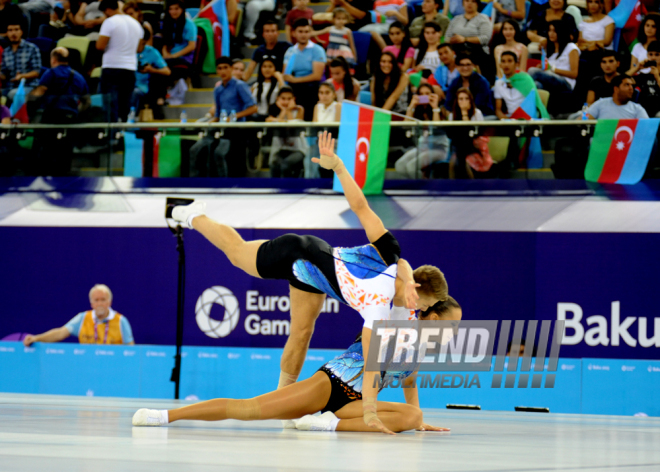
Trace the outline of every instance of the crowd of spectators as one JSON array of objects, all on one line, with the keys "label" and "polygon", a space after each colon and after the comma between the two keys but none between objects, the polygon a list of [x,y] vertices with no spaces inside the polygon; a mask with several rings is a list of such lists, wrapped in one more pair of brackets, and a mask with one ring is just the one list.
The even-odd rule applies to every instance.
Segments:
[{"label": "crowd of spectators", "polygon": [[[515,83],[521,80],[535,88],[549,92],[548,110],[553,118],[656,116],[660,111],[659,43],[656,39],[660,16],[654,3],[646,0],[637,6],[625,27],[618,32],[609,14],[617,3],[610,0],[588,0],[580,7],[568,4],[568,0],[550,0],[544,4],[519,0],[496,0],[488,4],[475,0],[332,0],[326,12],[313,12],[307,0],[293,0],[292,5],[274,0],[226,0],[226,11],[234,36],[233,58],[219,57],[212,120],[320,122],[337,123],[343,99],[357,100],[419,120],[485,120],[510,119],[525,97]],[[194,55],[199,39],[198,28],[185,9],[198,6],[184,0],[166,0],[159,18],[146,19],[142,4],[134,1],[103,0],[99,2],[32,0],[15,5],[9,0],[0,0],[0,41],[2,94],[10,104],[20,83],[35,98],[53,89],[76,96],[88,93],[74,73],[82,72],[90,84],[90,65],[102,68],[97,89],[107,97],[111,120],[128,120],[130,108],[162,107],[175,88],[195,73]],[[208,137],[193,146],[191,175],[244,175],[245,165],[231,166],[234,159],[242,161],[243,149]],[[68,51],[58,47],[47,73],[39,41],[23,38],[35,30],[40,37],[56,41],[67,35],[96,35],[89,56],[97,57],[97,63],[86,61],[69,74]],[[309,143],[294,132],[276,132],[269,159],[273,175],[299,175]],[[447,152],[438,136],[430,135],[420,145],[428,150],[416,163],[407,154],[397,167],[411,175]],[[239,57],[242,44],[258,44],[251,57]],[[36,17],[50,13],[50,22],[35,27]],[[240,10],[244,16],[242,31],[235,31]],[[281,17],[287,41],[278,39]],[[250,136],[246,132],[238,146],[244,147]],[[2,108],[2,119],[7,121],[7,112]]]}]

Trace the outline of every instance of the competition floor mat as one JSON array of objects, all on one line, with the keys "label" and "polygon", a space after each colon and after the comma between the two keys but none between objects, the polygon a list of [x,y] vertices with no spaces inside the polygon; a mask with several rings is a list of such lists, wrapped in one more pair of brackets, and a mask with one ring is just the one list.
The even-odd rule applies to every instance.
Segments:
[{"label": "competition floor mat", "polygon": [[185,402],[130,399],[12,394],[0,394],[0,470],[4,472],[43,471],[56,472],[89,471],[100,472],[113,471],[206,472],[223,470],[246,471],[450,471],[499,472],[571,471],[606,472],[624,471],[647,472],[660,470],[660,418],[425,409],[425,421],[430,424],[451,428],[451,433],[409,432],[391,436],[374,433],[336,433],[283,430],[280,421],[241,422],[232,420],[212,423],[184,421],[162,428],[131,427],[131,417],[139,407],[172,408]]}]

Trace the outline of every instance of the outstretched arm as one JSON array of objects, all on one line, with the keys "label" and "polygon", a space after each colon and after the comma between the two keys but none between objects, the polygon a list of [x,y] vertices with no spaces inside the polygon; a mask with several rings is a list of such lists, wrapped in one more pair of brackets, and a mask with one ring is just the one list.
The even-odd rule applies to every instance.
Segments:
[{"label": "outstretched arm", "polygon": [[334,152],[335,140],[329,132],[325,131],[319,138],[319,144],[320,158],[313,158],[312,161],[319,164],[324,168],[333,170],[339,179],[341,183],[346,198],[352,211],[357,215],[365,231],[370,242],[375,242],[387,232],[381,220],[369,206],[365,196],[360,188],[345,167],[343,162]]},{"label": "outstretched arm", "polygon": [[58,342],[63,340],[70,336],[70,333],[67,328],[63,326],[64,327],[55,328],[48,331],[44,333],[37,335],[29,335],[24,338],[23,342],[26,347],[28,347],[35,342]]}]

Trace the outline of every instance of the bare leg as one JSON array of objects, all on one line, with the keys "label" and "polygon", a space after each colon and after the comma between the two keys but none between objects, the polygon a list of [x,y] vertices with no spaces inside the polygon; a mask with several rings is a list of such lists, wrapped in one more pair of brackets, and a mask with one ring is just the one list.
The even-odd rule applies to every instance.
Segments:
[{"label": "bare leg", "polygon": [[319,315],[327,295],[305,292],[290,285],[290,296],[291,316],[290,333],[284,349],[281,361],[281,368],[282,374],[279,387],[295,382],[302,368],[314,329],[315,322]]},{"label": "bare leg", "polygon": [[320,411],[327,403],[330,397],[331,385],[329,377],[324,372],[318,372],[310,378],[281,389],[247,400],[218,399],[210,400],[168,411],[169,423],[180,420],[192,420],[215,421],[229,419],[252,420],[281,419],[293,419]]},{"label": "bare leg", "polygon": [[193,227],[203,235],[226,255],[232,264],[252,276],[261,278],[257,270],[256,262],[258,248],[267,240],[258,240],[246,242],[238,233],[234,228],[217,222],[203,215],[194,218],[192,223]]},{"label": "bare leg", "polygon": [[[395,432],[400,432],[415,429],[421,425],[423,421],[423,416],[422,411],[418,408],[407,404],[386,402],[377,402],[378,416],[387,428]],[[334,414],[340,419],[336,431],[375,432],[381,432],[376,428],[371,428],[364,423],[362,401],[358,400],[350,403],[339,410]]]}]

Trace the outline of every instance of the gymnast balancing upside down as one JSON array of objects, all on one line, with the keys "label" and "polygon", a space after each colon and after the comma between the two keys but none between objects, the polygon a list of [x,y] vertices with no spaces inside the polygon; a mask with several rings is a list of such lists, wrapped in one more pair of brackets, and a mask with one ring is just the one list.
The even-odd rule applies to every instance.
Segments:
[{"label": "gymnast balancing upside down", "polygon": [[[287,280],[290,285],[291,315],[290,334],[282,355],[279,389],[295,382],[301,370],[314,328],[327,294],[357,310],[364,319],[362,338],[364,352],[368,352],[373,321],[390,319],[391,306],[423,310],[448,297],[447,280],[438,268],[426,265],[413,271],[409,264],[400,257],[400,247],[395,237],[386,229],[378,216],[371,210],[363,193],[334,151],[335,140],[325,131],[319,139],[320,157],[312,160],[325,168],[333,170],[339,179],[350,207],[358,217],[371,244],[353,248],[334,248],[318,237],[287,234],[271,240],[246,241],[232,228],[205,217],[205,203],[199,201],[185,206],[174,206],[172,217],[198,231],[227,256],[232,264],[254,277]],[[377,389],[372,385],[376,372],[367,372],[365,376],[364,401],[365,423],[386,430],[376,413]]]},{"label": "gymnast balancing upside down", "polygon": [[[298,430],[379,432],[383,428],[366,425],[363,419],[362,392],[366,386],[363,382],[365,361],[359,336],[346,352],[325,364],[311,378],[254,398],[242,400],[224,399],[214,399],[171,410],[159,410],[139,409],[133,417],[133,426],[161,426],[179,420],[194,420],[215,421],[229,419],[245,420],[290,419],[301,418],[294,423]],[[418,391],[413,372],[387,372],[382,380],[396,377],[409,388],[402,388],[407,403],[377,402],[379,416],[387,431],[399,432],[414,429],[421,431],[449,431],[449,429],[424,424],[422,412],[419,407]],[[439,303],[419,315],[421,320],[447,320],[455,328],[462,315],[460,305],[449,296],[446,301]],[[449,338],[445,337],[443,331],[443,343],[448,342]],[[324,412],[319,416],[311,416],[318,411]]]}]

